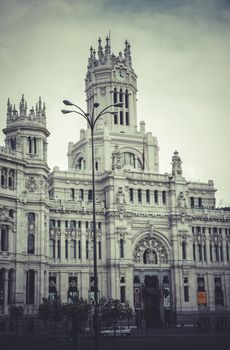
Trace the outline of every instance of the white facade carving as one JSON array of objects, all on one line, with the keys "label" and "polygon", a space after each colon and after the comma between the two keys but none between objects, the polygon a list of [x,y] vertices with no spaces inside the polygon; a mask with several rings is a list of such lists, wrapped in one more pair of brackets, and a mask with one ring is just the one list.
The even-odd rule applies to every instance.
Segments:
[{"label": "white facade carving", "polygon": [[[105,114],[98,122],[95,132],[96,221],[98,261],[98,282],[101,297],[128,300],[135,310],[134,288],[141,288],[141,298],[138,308],[144,307],[150,297],[157,298],[159,288],[166,288],[170,295],[165,302],[164,317],[168,323],[180,319],[192,320],[204,310],[211,317],[226,317],[230,310],[230,208],[215,209],[215,190],[213,182],[191,182],[184,179],[181,158],[176,150],[172,157],[172,166],[168,174],[160,174],[159,169],[159,150],[157,138],[145,129],[145,124],[142,120],[138,128],[136,103],[137,78],[132,65],[130,45],[126,40],[124,52],[116,56],[111,53],[110,41],[108,37],[103,50],[100,39],[97,52],[91,48],[85,84],[87,112],[91,113],[95,102],[99,103],[98,111],[117,102],[122,102],[124,107],[111,107],[112,114]],[[29,110],[23,95],[18,110],[8,101],[5,133],[5,146],[0,148],[1,159],[0,164],[0,230],[0,316],[8,314],[8,304],[13,303],[27,307],[28,312],[35,312],[43,297],[55,298],[57,294],[64,303],[69,299],[69,288],[77,288],[80,297],[88,298],[93,272],[93,259],[91,159],[91,136],[89,128],[80,131],[79,141],[68,143],[68,172],[55,167],[51,172],[47,163],[47,139],[50,133],[46,128],[46,109],[40,97],[35,109]],[[151,325],[159,325],[162,318],[159,299],[156,308],[152,310],[153,318]]]}]

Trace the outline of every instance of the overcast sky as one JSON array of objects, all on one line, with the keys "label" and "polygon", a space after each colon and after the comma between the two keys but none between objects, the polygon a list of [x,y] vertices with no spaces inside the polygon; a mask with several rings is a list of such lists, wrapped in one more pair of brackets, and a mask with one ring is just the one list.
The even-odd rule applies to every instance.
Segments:
[{"label": "overcast sky", "polygon": [[[67,151],[68,141],[78,141],[80,128],[85,127],[84,121],[73,116],[62,116],[61,111],[63,98],[69,99],[85,108],[84,82],[90,45],[97,49],[97,40],[100,35],[104,41],[110,30],[112,51],[116,54],[123,50],[126,38],[131,44],[133,66],[138,77],[138,121],[146,120],[146,129],[157,136],[160,149],[160,173],[171,172],[171,159],[174,151],[178,150],[183,162],[183,172],[187,179],[206,181],[213,179],[217,190],[217,205],[230,205],[230,187],[229,183],[230,163],[230,134],[230,1],[188,0],[81,0],[0,0],[0,129],[5,128],[6,102],[8,97],[18,106],[21,95],[24,92],[29,108],[35,105],[40,95],[47,104],[47,124],[51,135],[49,139],[48,162],[51,169],[56,165],[65,171],[67,167]],[[4,145],[4,134],[0,135],[0,144]]]}]

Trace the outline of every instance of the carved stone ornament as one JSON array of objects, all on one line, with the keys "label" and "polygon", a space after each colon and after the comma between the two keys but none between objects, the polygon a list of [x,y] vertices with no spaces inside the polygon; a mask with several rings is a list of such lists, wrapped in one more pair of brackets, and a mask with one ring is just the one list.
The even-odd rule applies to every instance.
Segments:
[{"label": "carved stone ornament", "polygon": [[117,169],[121,169],[121,158],[122,156],[119,150],[119,146],[116,144],[114,148],[115,148],[115,149],[112,154],[112,170]]},{"label": "carved stone ornament", "polygon": [[177,151],[175,151],[173,156],[172,159],[172,174],[173,176],[178,175],[182,175],[182,170],[181,166],[182,162],[180,157]]},{"label": "carved stone ornament", "polygon": [[100,90],[100,94],[103,96],[107,95],[106,94],[106,87],[101,87]]},{"label": "carved stone ornament", "polygon": [[26,191],[22,191],[19,196],[18,199],[20,203],[25,204],[26,204],[27,200],[26,195],[27,197],[27,192]]},{"label": "carved stone ornament", "polygon": [[26,184],[25,185],[29,192],[34,192],[36,190],[38,186],[37,185],[37,180],[32,176],[28,176],[30,177],[26,180]]},{"label": "carved stone ornament", "polygon": [[125,199],[125,195],[123,191],[123,188],[121,187],[119,187],[116,197],[116,201],[117,209],[120,215],[121,216],[125,211],[126,204]]},{"label": "carved stone ornament", "polygon": [[48,184],[47,183],[46,179],[42,177],[42,178],[39,179],[39,187],[41,191],[41,192],[46,193],[47,191]]},{"label": "carved stone ornament", "polygon": [[145,236],[145,237],[138,241],[134,249],[134,255],[133,253],[134,262],[141,263],[149,264],[164,263],[168,263],[168,253],[166,248],[162,242],[155,237],[147,236]]},{"label": "carved stone ornament", "polygon": [[9,215],[9,208],[7,207],[2,207],[4,208],[0,209],[0,220],[3,221],[10,221],[11,219]]},{"label": "carved stone ornament", "polygon": [[179,210],[181,215],[185,215],[186,213],[186,207],[187,209],[186,200],[183,192],[180,192],[180,193],[177,200],[177,206]]},{"label": "carved stone ornament", "polygon": [[154,225],[152,221],[149,221],[146,226],[146,228],[149,232],[153,232],[154,230]]}]

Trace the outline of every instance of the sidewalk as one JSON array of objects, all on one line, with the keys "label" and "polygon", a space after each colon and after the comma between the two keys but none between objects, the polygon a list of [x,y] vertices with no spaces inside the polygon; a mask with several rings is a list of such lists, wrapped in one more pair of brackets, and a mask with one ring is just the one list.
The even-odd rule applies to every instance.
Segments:
[{"label": "sidewalk", "polygon": [[132,336],[137,337],[184,337],[189,336],[189,337],[193,336],[204,337],[230,337],[230,329],[212,330],[209,329],[205,331],[202,331],[196,328],[191,327],[191,328],[164,328],[144,329],[146,328],[140,329],[134,329],[132,335]]}]

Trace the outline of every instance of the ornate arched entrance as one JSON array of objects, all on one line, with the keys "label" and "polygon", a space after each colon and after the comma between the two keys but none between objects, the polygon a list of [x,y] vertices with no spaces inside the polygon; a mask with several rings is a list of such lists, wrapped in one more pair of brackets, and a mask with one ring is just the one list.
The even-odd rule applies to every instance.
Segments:
[{"label": "ornate arched entrance", "polygon": [[170,289],[169,248],[169,242],[159,232],[153,232],[149,233],[146,233],[139,235],[139,239],[136,239],[134,243],[133,257],[134,263],[134,288],[140,288],[140,295],[134,295],[134,304],[137,312],[138,322],[140,324],[139,318],[144,319],[146,328],[160,327],[162,323],[165,323],[165,320],[170,312],[165,306],[164,294],[163,291],[165,288]]}]

